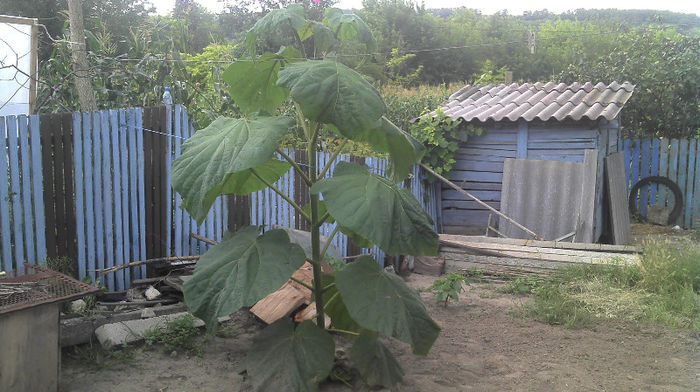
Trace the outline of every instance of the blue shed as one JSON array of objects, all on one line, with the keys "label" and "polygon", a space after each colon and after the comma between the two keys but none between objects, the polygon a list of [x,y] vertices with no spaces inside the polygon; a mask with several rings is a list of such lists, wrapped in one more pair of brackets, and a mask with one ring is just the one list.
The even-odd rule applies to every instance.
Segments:
[{"label": "blue shed", "polygon": [[[569,85],[550,82],[530,84],[467,85],[450,96],[442,108],[450,118],[479,127],[484,131],[482,135],[471,137],[466,143],[462,143],[456,154],[456,162],[448,176],[451,181],[500,211],[504,158],[518,158],[583,162],[585,149],[598,149],[598,172],[595,197],[596,205],[594,228],[595,239],[599,239],[603,229],[603,158],[617,150],[620,131],[620,112],[633,93],[634,87],[630,82],[605,84],[575,83]],[[483,234],[488,220],[489,211],[455,190],[443,185],[441,192],[440,221],[443,233],[458,234]]]}]

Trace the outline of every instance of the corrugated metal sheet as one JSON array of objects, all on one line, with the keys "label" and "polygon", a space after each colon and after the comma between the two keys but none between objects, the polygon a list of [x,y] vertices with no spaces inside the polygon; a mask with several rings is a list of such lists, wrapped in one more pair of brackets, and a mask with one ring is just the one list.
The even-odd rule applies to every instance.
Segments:
[{"label": "corrugated metal sheet", "polygon": [[[506,159],[504,163],[504,173],[501,203],[501,212],[548,240],[553,240],[575,231],[580,231],[582,220],[592,220],[592,211],[582,214],[582,194],[595,191],[593,184],[590,189],[583,189],[584,179],[584,163],[521,159]],[[499,226],[503,234],[511,238],[531,238],[520,229],[504,220],[499,220]]]},{"label": "corrugated metal sheet", "polygon": [[467,85],[450,96],[443,108],[444,112],[454,120],[461,119],[468,122],[475,121],[485,122],[489,120],[498,121],[515,121],[522,119],[529,121],[536,119],[544,121],[554,119],[560,121],[568,119],[577,120],[585,119],[596,120],[603,118],[610,120],[614,119],[631,96],[635,86],[628,82],[613,82],[608,85],[601,83],[594,85],[589,82],[584,84],[576,83],[569,85],[550,82],[544,84],[539,82],[534,84],[502,84],[498,85],[476,86]]}]

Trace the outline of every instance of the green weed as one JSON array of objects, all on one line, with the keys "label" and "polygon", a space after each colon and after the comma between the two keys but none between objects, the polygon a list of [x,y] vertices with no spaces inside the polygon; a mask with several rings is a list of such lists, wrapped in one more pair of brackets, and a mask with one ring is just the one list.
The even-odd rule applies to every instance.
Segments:
[{"label": "green weed", "polygon": [[201,356],[203,344],[195,339],[199,333],[198,328],[194,326],[195,319],[192,315],[188,314],[177,318],[167,323],[162,327],[152,329],[145,332],[144,337],[146,345],[150,346],[154,344],[162,344],[167,350],[183,349],[193,355]]},{"label": "green weed", "polygon": [[534,291],[542,281],[542,279],[533,277],[525,276],[527,277],[517,277],[509,281],[504,285],[498,288],[497,291],[504,293],[518,296],[529,295],[533,293],[533,289]]},{"label": "green weed", "polygon": [[431,286],[426,289],[435,292],[437,302],[444,302],[446,308],[449,300],[459,301],[459,295],[464,289],[464,284],[469,285],[466,277],[456,273],[449,273],[441,279],[436,279]]},{"label": "green weed", "polygon": [[675,327],[700,329],[700,254],[699,250],[675,248],[665,243],[646,243],[638,265],[628,266],[614,259],[609,265],[577,265],[561,271],[549,281],[542,282],[514,281],[505,286],[503,290],[514,294],[530,292],[534,297],[534,304],[528,305],[525,314],[539,321],[575,328],[589,325],[594,318],[614,318],[642,322],[648,322]]},{"label": "green weed", "polygon": [[96,370],[104,369],[119,364],[129,364],[133,359],[137,349],[124,343],[119,349],[107,350],[98,345],[86,344],[85,345],[73,346],[67,354],[73,358],[81,362],[86,366]]}]

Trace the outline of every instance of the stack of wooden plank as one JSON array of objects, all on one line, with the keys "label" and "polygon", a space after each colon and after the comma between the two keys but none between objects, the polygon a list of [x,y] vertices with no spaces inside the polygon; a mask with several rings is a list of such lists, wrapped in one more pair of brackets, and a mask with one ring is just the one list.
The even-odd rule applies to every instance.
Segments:
[{"label": "stack of wooden plank", "polygon": [[574,264],[606,264],[615,263],[625,265],[630,265],[638,262],[640,249],[633,246],[544,241],[500,238],[477,236],[465,236],[441,234],[439,257],[445,260],[445,272],[454,272],[467,270],[475,268],[506,273],[548,273],[554,270]]}]

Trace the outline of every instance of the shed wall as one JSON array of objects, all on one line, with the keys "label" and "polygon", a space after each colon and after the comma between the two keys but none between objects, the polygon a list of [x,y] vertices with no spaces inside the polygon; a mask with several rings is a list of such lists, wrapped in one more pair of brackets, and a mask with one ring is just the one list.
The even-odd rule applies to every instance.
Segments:
[{"label": "shed wall", "polygon": [[[603,158],[610,153],[617,151],[618,122],[614,121],[600,125],[592,122],[566,123],[527,123],[523,121],[517,123],[500,123],[487,125],[482,135],[470,138],[466,143],[462,143],[456,154],[456,163],[447,177],[453,182],[500,211],[504,158],[520,158],[577,162],[583,162],[586,149],[599,149],[598,182],[596,189],[595,239],[599,238],[602,233],[604,215],[602,211],[603,186],[602,182]],[[458,234],[484,234],[490,212],[465,196],[443,185],[441,213],[443,232]]]}]

